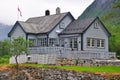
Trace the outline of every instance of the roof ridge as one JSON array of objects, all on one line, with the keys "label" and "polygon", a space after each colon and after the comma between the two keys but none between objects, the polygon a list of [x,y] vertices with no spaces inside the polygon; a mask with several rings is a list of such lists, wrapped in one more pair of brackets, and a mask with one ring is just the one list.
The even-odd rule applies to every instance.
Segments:
[{"label": "roof ridge", "polygon": [[[90,23],[92,23],[99,17],[96,17],[92,18],[88,18],[80,19],[76,19],[68,25],[68,27],[64,30],[63,30],[61,34],[72,33],[74,33],[76,31],[77,34],[82,33],[92,24]],[[74,25],[74,29],[73,27]]]},{"label": "roof ridge", "polygon": [[55,14],[45,16],[44,14],[44,16],[32,17],[28,18],[25,22],[28,22],[29,19],[33,19],[38,18],[46,17],[58,15],[70,13],[68,12],[63,12],[65,13]]},{"label": "roof ridge", "polygon": [[18,21],[18,22],[23,28],[27,33],[47,33],[51,31],[51,30],[55,28],[58,23],[59,22],[67,15],[71,12],[64,12],[66,13],[55,14],[46,16],[34,17],[27,19],[29,20],[23,21]]}]

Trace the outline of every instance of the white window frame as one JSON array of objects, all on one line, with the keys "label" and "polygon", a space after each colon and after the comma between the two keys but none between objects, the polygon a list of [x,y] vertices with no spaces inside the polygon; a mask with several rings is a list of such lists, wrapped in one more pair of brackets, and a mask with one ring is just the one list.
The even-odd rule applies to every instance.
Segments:
[{"label": "white window frame", "polygon": [[94,28],[97,29],[98,29],[98,27],[99,23],[97,22],[94,23]]},{"label": "white window frame", "polygon": [[93,48],[91,47],[96,48],[105,48],[105,39],[101,39],[91,38],[87,38],[87,47],[89,47]]},{"label": "white window frame", "polygon": [[70,48],[78,49],[78,41],[77,37],[72,37],[74,38],[70,38]]},{"label": "white window frame", "polygon": [[65,41],[64,38],[61,38],[60,41],[60,46],[62,47],[66,46],[64,45]]},{"label": "white window frame", "polygon": [[45,47],[43,46],[47,46],[47,38],[39,38],[38,41],[38,46]]},{"label": "white window frame", "polygon": [[87,47],[95,47],[95,39],[91,38],[87,38]]},{"label": "white window frame", "polygon": [[49,38],[49,46],[56,46],[57,42],[57,39],[55,38]]},{"label": "white window frame", "polygon": [[98,39],[97,42],[97,48],[105,48],[105,40],[103,39]]}]

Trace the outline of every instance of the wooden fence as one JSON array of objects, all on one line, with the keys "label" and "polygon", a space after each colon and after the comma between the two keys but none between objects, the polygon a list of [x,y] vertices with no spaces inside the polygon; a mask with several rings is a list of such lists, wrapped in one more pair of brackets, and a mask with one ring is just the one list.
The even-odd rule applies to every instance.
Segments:
[{"label": "wooden fence", "polygon": [[[74,51],[69,48],[57,47],[31,47],[33,48],[29,48],[28,53],[30,54],[26,55],[28,54],[25,54],[18,56],[18,62],[20,63],[24,63],[28,62],[32,63],[45,64],[56,64],[56,59],[59,58],[75,59],[97,59],[101,60],[112,59],[110,58],[115,59],[115,53],[113,52],[108,52],[92,51]],[[14,56],[10,58],[10,62],[11,64],[15,63],[15,58]]]},{"label": "wooden fence", "polygon": [[75,51],[71,50],[71,48],[57,47],[33,47],[29,48],[29,53],[32,54],[56,54],[57,56],[58,57],[65,58],[80,59],[106,59],[115,58],[116,57],[116,53],[115,52],[111,52],[99,51]]}]

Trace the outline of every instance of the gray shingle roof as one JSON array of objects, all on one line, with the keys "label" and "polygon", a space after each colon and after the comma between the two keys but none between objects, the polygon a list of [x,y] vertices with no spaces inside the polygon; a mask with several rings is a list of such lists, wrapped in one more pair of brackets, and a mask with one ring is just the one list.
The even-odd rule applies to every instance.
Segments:
[{"label": "gray shingle roof", "polygon": [[65,18],[64,17],[68,12],[67,13],[63,13],[51,15],[46,16],[38,17],[29,18],[26,22],[23,22],[19,21],[19,23],[21,26],[25,31],[25,32],[30,33],[46,33],[52,30],[61,20],[61,19]]},{"label": "gray shingle roof", "polygon": [[67,28],[61,33],[59,34],[73,34],[76,33],[74,34],[78,33],[76,34],[83,33],[83,31],[85,31],[89,26],[95,19],[96,18],[89,18],[87,19],[79,19],[81,20],[77,19],[79,20],[74,20],[73,22],[69,24]]}]

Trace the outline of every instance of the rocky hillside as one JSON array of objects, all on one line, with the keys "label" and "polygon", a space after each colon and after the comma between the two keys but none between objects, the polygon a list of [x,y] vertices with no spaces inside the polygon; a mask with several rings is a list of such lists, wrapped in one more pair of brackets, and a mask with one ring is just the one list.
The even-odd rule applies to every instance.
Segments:
[{"label": "rocky hillside", "polygon": [[120,74],[115,74],[110,75],[103,73],[105,74],[98,73],[82,72],[73,71],[69,70],[62,69],[50,68],[52,69],[48,68],[43,68],[27,67],[21,67],[19,71],[20,72],[16,72],[16,69],[12,68],[9,67],[9,68],[4,67],[0,69],[0,80],[118,80],[120,79],[120,75],[119,77]]}]

